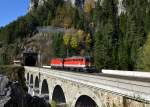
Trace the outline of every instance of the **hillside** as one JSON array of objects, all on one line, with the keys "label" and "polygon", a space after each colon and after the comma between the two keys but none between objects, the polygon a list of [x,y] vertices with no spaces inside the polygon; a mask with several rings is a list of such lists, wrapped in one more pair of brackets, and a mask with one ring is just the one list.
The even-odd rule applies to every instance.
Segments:
[{"label": "hillside", "polygon": [[[142,0],[138,1],[132,0],[103,0],[102,2],[91,0],[85,1],[84,5],[80,4],[80,0],[75,1],[75,5],[72,5],[71,2],[65,2],[62,0],[48,0],[40,5],[36,6],[35,2],[31,2],[30,7],[34,6],[28,14],[19,18],[15,21],[4,27],[0,29],[0,48],[1,64],[7,64],[12,60],[20,57],[21,52],[26,48],[31,48],[36,47],[35,51],[40,51],[44,57],[44,64],[53,57],[79,56],[93,56],[95,60],[95,64],[98,69],[114,69],[135,70],[140,69],[148,71],[147,66],[150,63],[144,59],[148,56],[150,48],[147,46],[149,42],[147,38],[149,38],[148,34],[150,31],[150,2],[147,0]],[[51,31],[46,33],[39,32],[37,29],[38,26],[50,26],[55,28],[59,28],[66,29],[62,32],[55,32]],[[39,34],[41,39],[37,39]]]}]

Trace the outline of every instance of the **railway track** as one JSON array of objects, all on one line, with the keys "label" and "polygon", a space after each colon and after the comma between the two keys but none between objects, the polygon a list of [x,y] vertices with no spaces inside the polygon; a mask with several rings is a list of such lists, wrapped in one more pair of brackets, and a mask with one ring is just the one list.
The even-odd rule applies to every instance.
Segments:
[{"label": "railway track", "polygon": [[[112,78],[116,78],[124,80],[141,81],[139,82],[150,82],[150,78],[138,77],[132,76],[128,76],[118,75],[112,74],[98,73],[91,73],[85,72],[73,71],[69,70],[71,71],[67,70],[60,70],[59,68],[59,72],[68,72],[73,74],[71,75],[82,76],[80,75],[85,76],[85,75],[88,76],[99,76]],[[39,67],[42,68],[46,69],[50,69],[52,68]],[[54,70],[56,69],[51,69]]]}]

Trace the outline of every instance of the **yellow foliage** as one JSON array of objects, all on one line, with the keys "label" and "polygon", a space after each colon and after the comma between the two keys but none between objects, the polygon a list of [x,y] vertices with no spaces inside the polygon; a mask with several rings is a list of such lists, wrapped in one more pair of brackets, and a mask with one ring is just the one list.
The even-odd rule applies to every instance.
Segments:
[{"label": "yellow foliage", "polygon": [[71,35],[67,34],[66,33],[63,37],[64,43],[67,47],[68,46],[71,38]]},{"label": "yellow foliage", "polygon": [[87,0],[85,3],[84,7],[84,11],[87,13],[89,13],[93,10],[91,9],[94,8],[94,2],[95,4],[94,0]]},{"label": "yellow foliage", "polygon": [[78,40],[76,36],[74,36],[76,35],[72,36],[71,41],[70,43],[72,48],[76,49],[78,46]]},{"label": "yellow foliage", "polygon": [[84,35],[84,31],[83,30],[78,30],[77,33],[77,35],[80,43],[83,39]]},{"label": "yellow foliage", "polygon": [[85,35],[87,34],[82,30],[69,29],[68,31],[67,29],[67,34],[66,32],[63,38],[64,42],[64,43],[66,46],[70,45],[72,49],[73,48],[76,49],[80,46],[78,45],[81,44],[85,43],[86,47],[89,48],[90,48],[91,40],[90,34]]}]

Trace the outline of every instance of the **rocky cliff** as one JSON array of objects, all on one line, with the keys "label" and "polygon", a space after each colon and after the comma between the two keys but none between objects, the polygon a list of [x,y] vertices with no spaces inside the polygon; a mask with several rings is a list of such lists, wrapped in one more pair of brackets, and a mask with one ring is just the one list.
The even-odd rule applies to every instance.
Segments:
[{"label": "rocky cliff", "polygon": [[[36,8],[44,4],[44,2],[48,1],[46,0],[30,0],[29,9],[29,11],[31,11]],[[124,0],[117,0],[119,1],[118,4],[118,15],[119,15],[123,12],[125,12],[125,9],[123,5],[122,6],[122,1]],[[75,3],[76,2],[78,1],[79,2],[84,2],[84,3],[89,0],[65,0],[63,1],[70,2],[71,2],[73,6]],[[94,0],[96,2],[99,0]],[[103,0],[100,1],[103,2]]]},{"label": "rocky cliff", "polygon": [[30,0],[29,9],[29,11],[34,10],[32,9],[39,7],[37,6],[43,5],[43,3],[47,0]]},{"label": "rocky cliff", "polygon": [[[30,0],[29,9],[29,11],[33,10],[33,9],[38,7],[39,6],[43,5],[45,1],[46,2],[48,0]],[[69,1],[70,2],[74,5],[76,0],[63,0],[67,2]],[[79,0],[77,1],[81,1],[83,0]],[[96,1],[98,0],[94,0]]]},{"label": "rocky cliff", "polygon": [[33,97],[27,93],[28,91],[27,87],[25,86],[24,69],[23,67],[15,66],[0,66],[0,107],[50,107],[50,106],[44,99],[34,96]]}]

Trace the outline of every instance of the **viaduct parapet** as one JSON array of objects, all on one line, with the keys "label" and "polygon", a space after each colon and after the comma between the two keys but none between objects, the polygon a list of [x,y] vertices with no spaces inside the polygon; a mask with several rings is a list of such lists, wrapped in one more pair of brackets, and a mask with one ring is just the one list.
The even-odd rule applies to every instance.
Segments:
[{"label": "viaduct parapet", "polygon": [[129,78],[122,78],[110,76],[102,75],[104,74],[95,75],[79,73],[67,72],[62,71],[43,68],[31,67],[25,67],[25,72],[26,82],[29,88],[29,90],[28,90],[31,95],[36,96],[43,97],[46,101],[50,103],[53,101],[55,101],[58,107],[60,106],[75,107],[150,107],[150,86],[149,79],[144,81],[140,80],[137,80]]}]

